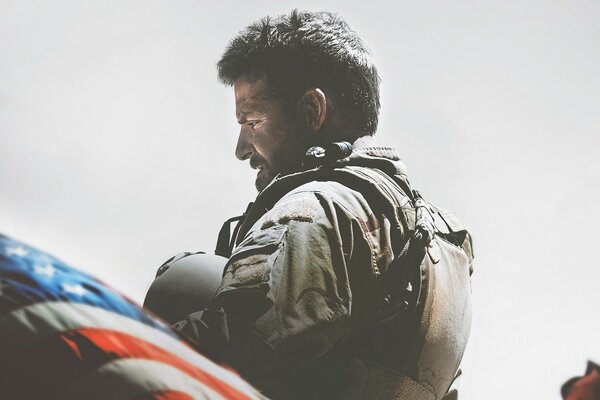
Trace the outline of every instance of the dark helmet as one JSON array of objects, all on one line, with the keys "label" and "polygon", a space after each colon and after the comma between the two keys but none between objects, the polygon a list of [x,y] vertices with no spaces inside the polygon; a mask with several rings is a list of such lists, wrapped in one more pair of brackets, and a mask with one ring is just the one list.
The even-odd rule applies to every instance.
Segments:
[{"label": "dark helmet", "polygon": [[149,289],[144,300],[144,307],[151,311],[168,322],[173,323],[185,319],[188,314],[199,311],[208,305],[213,298],[220,283],[227,258],[220,256],[200,253],[181,253],[171,258],[158,269],[156,277]]}]

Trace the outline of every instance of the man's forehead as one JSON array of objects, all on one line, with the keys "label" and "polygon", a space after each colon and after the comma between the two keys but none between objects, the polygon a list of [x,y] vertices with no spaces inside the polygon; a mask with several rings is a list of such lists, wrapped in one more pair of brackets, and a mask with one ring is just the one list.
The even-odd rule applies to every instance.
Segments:
[{"label": "man's forehead", "polygon": [[250,101],[259,99],[266,91],[266,83],[264,79],[259,79],[251,80],[245,77],[241,77],[236,79],[234,83],[234,87],[235,97],[236,103],[246,101]]},{"label": "man's forehead", "polygon": [[269,92],[265,79],[250,79],[243,77],[239,77],[234,83],[234,89],[236,105],[236,114],[242,115],[252,111],[258,111],[268,105],[266,104],[274,101],[271,95],[269,97]]}]

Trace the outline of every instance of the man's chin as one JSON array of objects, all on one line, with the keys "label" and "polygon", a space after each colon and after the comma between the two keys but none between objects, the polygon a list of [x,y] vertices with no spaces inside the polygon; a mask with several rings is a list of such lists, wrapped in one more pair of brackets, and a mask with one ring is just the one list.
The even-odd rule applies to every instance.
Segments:
[{"label": "man's chin", "polygon": [[273,179],[274,179],[275,175],[273,174],[268,173],[265,169],[261,169],[257,174],[257,176],[255,182],[255,186],[258,192],[260,192],[270,184]]}]

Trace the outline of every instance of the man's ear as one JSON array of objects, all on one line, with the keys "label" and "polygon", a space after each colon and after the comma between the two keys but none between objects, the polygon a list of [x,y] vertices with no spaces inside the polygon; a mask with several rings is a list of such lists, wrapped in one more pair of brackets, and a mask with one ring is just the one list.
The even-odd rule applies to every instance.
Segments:
[{"label": "man's ear", "polygon": [[311,88],[304,93],[298,104],[298,108],[299,116],[309,130],[314,133],[318,133],[322,126],[326,116],[327,110],[327,101],[324,92],[318,88]]}]

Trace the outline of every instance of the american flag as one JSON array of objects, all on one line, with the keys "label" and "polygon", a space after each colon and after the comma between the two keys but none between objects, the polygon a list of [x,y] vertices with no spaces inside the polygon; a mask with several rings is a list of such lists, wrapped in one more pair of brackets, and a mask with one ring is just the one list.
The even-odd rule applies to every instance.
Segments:
[{"label": "american flag", "polygon": [[195,351],[170,327],[145,311],[140,307],[90,275],[70,267],[50,255],[0,234],[0,399],[162,399],[261,399],[265,397],[233,372],[217,365]]}]

